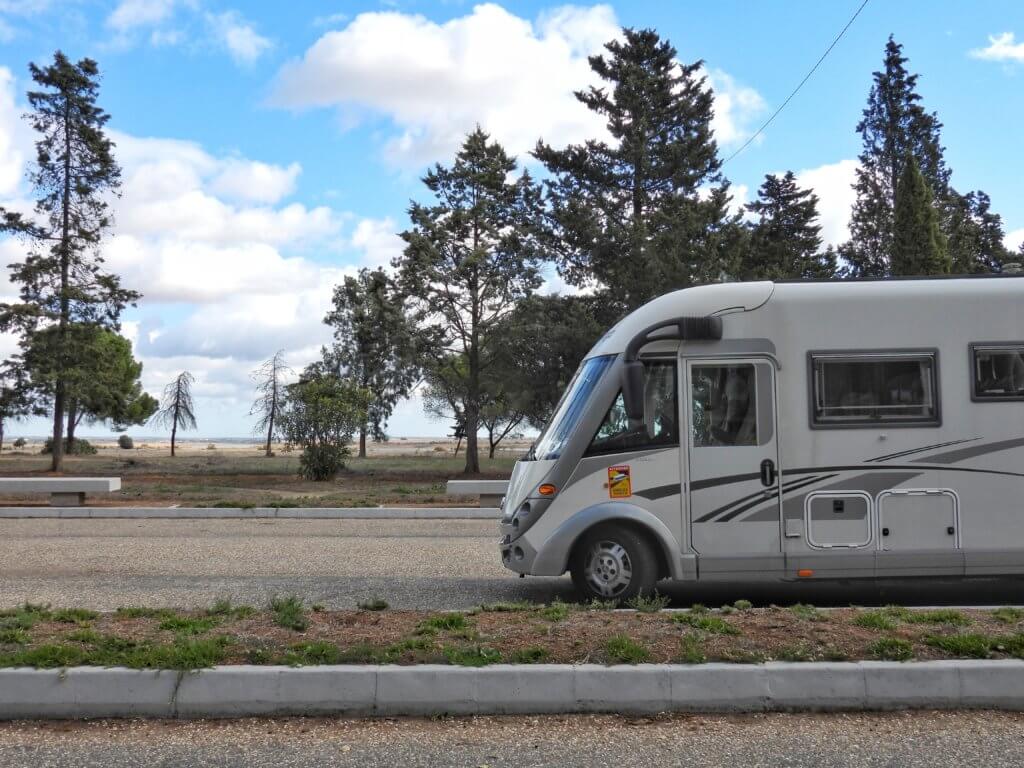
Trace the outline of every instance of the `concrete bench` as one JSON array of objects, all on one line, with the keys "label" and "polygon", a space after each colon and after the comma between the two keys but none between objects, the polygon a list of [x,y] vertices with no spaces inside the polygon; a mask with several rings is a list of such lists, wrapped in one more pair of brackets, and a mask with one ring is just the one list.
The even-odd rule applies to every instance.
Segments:
[{"label": "concrete bench", "polygon": [[81,506],[84,502],[87,493],[110,493],[121,489],[121,478],[74,477],[48,477],[44,478],[0,478],[0,493],[24,494],[29,493],[50,493],[50,506]]},{"label": "concrete bench", "polygon": [[500,506],[501,499],[507,493],[509,482],[504,480],[448,480],[446,494],[462,496],[471,495],[479,495],[479,507],[496,508]]}]

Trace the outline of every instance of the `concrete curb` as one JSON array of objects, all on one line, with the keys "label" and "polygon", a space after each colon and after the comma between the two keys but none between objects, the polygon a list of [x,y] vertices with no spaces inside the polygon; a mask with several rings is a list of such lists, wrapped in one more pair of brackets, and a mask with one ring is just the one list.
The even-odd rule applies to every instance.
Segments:
[{"label": "concrete curb", "polygon": [[494,508],[414,508],[387,508],[383,507],[347,508],[181,508],[156,507],[0,507],[0,519],[43,518],[76,519],[320,519],[499,519],[501,510]]},{"label": "concrete curb", "polygon": [[1024,661],[978,661],[807,663],[606,666],[594,665],[497,665],[476,669],[441,665],[284,667],[227,666],[192,672],[77,667],[64,670],[0,669],[0,719],[77,719],[107,717],[228,717],[302,715],[361,715],[376,716],[473,714],[717,712],[809,711],[984,708],[1024,711]]}]

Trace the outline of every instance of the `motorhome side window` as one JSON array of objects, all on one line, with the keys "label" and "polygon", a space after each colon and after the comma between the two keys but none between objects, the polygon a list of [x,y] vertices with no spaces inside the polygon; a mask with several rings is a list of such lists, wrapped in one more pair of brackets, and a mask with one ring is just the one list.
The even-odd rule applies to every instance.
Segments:
[{"label": "motorhome side window", "polygon": [[621,390],[617,395],[587,450],[588,455],[624,452],[643,448],[678,445],[678,403],[676,369],[676,361],[652,361],[644,364],[644,419],[641,425],[630,425]]},{"label": "motorhome side window", "polygon": [[873,426],[883,424],[937,425],[939,421],[935,353],[912,354],[892,353],[811,353],[812,425],[825,427]]},{"label": "motorhome side window", "polygon": [[1021,344],[976,344],[971,346],[973,375],[972,392],[975,400],[1024,400],[1024,343]]},{"label": "motorhome side window", "polygon": [[694,447],[737,446],[754,446],[759,444],[758,435],[757,392],[755,366],[751,364],[722,365],[693,365],[692,370],[692,399],[691,418]]}]

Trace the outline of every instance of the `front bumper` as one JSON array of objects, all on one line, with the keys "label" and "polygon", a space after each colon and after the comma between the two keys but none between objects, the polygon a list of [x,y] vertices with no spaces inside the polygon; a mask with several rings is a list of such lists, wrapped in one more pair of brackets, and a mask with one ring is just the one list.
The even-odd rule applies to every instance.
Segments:
[{"label": "front bumper", "polygon": [[511,524],[502,523],[500,527],[501,531],[501,537],[499,543],[499,548],[503,565],[510,570],[522,574],[531,574],[534,561],[536,560],[537,552],[523,536],[513,539],[514,532]]}]

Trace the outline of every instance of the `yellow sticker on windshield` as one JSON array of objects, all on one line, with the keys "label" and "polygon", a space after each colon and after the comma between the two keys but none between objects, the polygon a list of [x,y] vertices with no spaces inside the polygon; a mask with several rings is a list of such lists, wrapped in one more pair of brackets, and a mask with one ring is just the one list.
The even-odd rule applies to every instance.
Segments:
[{"label": "yellow sticker on windshield", "polygon": [[630,468],[627,464],[626,465],[612,466],[608,468],[608,486],[610,498],[626,498],[632,495],[631,487]]}]

